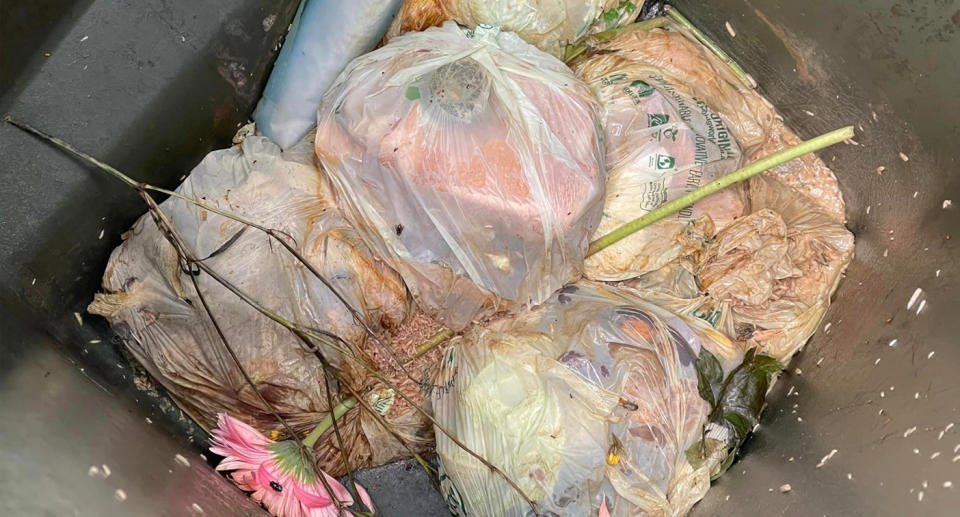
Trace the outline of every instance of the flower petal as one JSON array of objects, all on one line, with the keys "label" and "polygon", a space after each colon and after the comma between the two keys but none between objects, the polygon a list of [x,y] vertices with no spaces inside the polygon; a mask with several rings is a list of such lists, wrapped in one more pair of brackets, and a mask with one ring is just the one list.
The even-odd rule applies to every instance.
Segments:
[{"label": "flower petal", "polygon": [[224,413],[221,413],[218,418],[218,423],[217,428],[213,432],[214,437],[218,444],[222,446],[255,450],[265,449],[272,441],[264,436],[251,426]]},{"label": "flower petal", "polygon": [[[309,488],[295,484],[293,488],[297,498],[305,508],[310,509],[324,508],[326,507],[333,506],[333,500],[318,493],[314,490],[310,490]],[[324,490],[322,486],[319,486],[320,490]]]},{"label": "flower petal", "polygon": [[361,510],[367,510],[375,513],[376,511],[374,506],[372,500],[367,492],[360,484],[356,484],[356,489],[361,502],[365,505],[365,509],[361,507]]}]

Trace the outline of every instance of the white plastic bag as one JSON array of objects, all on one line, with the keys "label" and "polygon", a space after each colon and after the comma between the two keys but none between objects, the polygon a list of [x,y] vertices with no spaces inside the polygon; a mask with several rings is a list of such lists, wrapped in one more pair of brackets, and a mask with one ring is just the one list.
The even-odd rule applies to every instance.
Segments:
[{"label": "white plastic bag", "polygon": [[[709,488],[711,465],[690,466],[685,451],[701,439],[710,406],[699,394],[696,361],[703,349],[717,357],[724,373],[732,371],[743,359],[743,349],[699,320],[677,316],[644,301],[632,291],[583,282],[563,288],[541,306],[520,313],[515,319],[496,321],[487,328],[472,328],[461,342],[449,350],[436,383],[444,388],[433,396],[435,414],[440,424],[510,477],[536,502],[542,515],[581,516],[596,515],[603,501],[613,516],[644,515],[683,515]],[[505,481],[438,432],[437,449],[442,467],[441,488],[455,515],[486,516],[529,516],[529,506]]]},{"label": "white plastic bag", "polygon": [[[705,102],[693,95],[680,81],[658,68],[624,59],[616,54],[599,54],[582,61],[576,71],[597,93],[603,107],[607,164],[609,168],[603,220],[592,238],[597,238],[650,211],[738,168],[742,158],[739,146],[724,122]],[[640,231],[588,258],[584,274],[593,280],[616,281],[631,278],[660,268],[679,257],[699,251],[711,237],[743,212],[744,201],[739,188],[726,189]]]},{"label": "white plastic bag", "polygon": [[405,32],[418,31],[452,20],[472,28],[481,25],[499,26],[502,30],[515,32],[528,42],[558,57],[563,56],[564,45],[573,43],[588,34],[618,27],[636,19],[645,0],[539,0],[534,2],[511,0],[406,0],[386,36],[390,39]]},{"label": "white plastic bag", "polygon": [[316,111],[323,95],[349,61],[373,48],[383,35],[401,4],[401,0],[302,0],[293,22],[253,117],[260,132],[285,150],[301,140],[316,123]]},{"label": "white plastic bag", "polygon": [[366,243],[400,273],[421,308],[450,328],[460,329],[475,318],[494,308],[543,302],[554,290],[580,277],[587,241],[601,216],[603,188],[603,159],[594,96],[561,62],[524,42],[516,35],[487,27],[465,32],[450,21],[442,27],[400,36],[381,48],[354,61],[339,78],[320,106],[316,150],[336,189],[341,206]]},{"label": "white plastic bag", "polygon": [[[189,274],[149,214],[144,216],[125,234],[123,243],[113,252],[103,278],[103,293],[98,294],[88,310],[106,317],[114,329],[123,336],[130,352],[193,419],[209,430],[216,424],[218,413],[225,412],[265,432],[286,432],[241,375],[202,305]],[[375,330],[395,329],[406,321],[411,311],[405,288],[397,273],[373,259],[334,205],[331,192],[314,162],[312,141],[308,140],[284,152],[266,138],[249,136],[238,146],[208,154],[179,187],[178,192],[282,232],[302,255],[326,277]],[[340,336],[363,356],[366,333],[336,296],[279,244],[263,233],[173,197],[159,204],[189,248],[198,258],[273,312],[293,322]],[[311,431],[329,412],[321,363],[290,331],[263,315],[201,271],[193,276],[223,333],[257,388],[297,433]],[[366,413],[357,409],[344,416],[342,431],[354,468],[392,460],[407,451]],[[321,344],[321,350],[332,363],[337,364],[362,395],[383,388],[348,360]],[[388,413],[386,418],[416,445],[430,442],[423,419],[409,411]],[[331,440],[320,440],[316,449],[323,468],[335,474],[343,473],[342,460]]]}]

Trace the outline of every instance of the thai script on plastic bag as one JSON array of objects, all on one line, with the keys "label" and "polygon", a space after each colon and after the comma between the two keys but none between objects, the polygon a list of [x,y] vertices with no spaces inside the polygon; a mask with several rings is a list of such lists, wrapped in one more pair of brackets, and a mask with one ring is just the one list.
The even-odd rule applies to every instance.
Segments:
[{"label": "thai script on plastic bag", "polygon": [[[740,148],[724,121],[702,100],[691,93],[680,81],[658,68],[626,59],[615,53],[594,55],[580,62],[576,68],[579,75],[596,91],[603,107],[603,120],[608,172],[604,216],[593,238],[597,238],[633,220],[738,168],[742,158]],[[740,189],[735,187],[717,193],[671,216],[637,232],[618,243],[588,258],[584,274],[591,279],[609,281],[624,280],[657,269],[678,258],[699,251],[714,234],[744,212],[744,202]]]}]

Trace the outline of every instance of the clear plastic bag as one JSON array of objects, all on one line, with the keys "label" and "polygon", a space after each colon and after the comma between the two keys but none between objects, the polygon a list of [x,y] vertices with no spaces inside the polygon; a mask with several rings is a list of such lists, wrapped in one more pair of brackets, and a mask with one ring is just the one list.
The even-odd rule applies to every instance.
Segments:
[{"label": "clear plastic bag", "polygon": [[[743,150],[745,157],[744,163],[750,163],[799,143],[800,139],[784,125],[773,106],[755,90],[746,86],[731,73],[730,69],[706,48],[682,31],[671,24],[670,29],[628,32],[594,50],[632,63],[656,68],[682,85],[689,94],[702,100],[721,117]],[[838,182],[832,171],[814,154],[809,154],[774,168],[764,174],[796,189],[821,207],[837,221],[844,221],[844,201]]]},{"label": "clear plastic bag", "polygon": [[[116,331],[124,337],[128,350],[196,422],[208,429],[216,425],[218,413],[226,412],[265,433],[285,431],[243,378],[216,331],[176,253],[148,214],[144,216],[124,236],[124,242],[113,252],[103,278],[103,293],[97,294],[88,311],[105,316]],[[323,274],[366,319],[366,324],[379,331],[399,328],[412,311],[405,287],[396,272],[374,260],[333,204],[332,193],[315,164],[311,139],[284,152],[264,137],[247,137],[239,146],[210,153],[177,189],[180,193],[281,231],[304,257]],[[264,233],[172,197],[159,205],[196,256],[270,310],[293,322],[336,334],[364,355],[365,333],[335,295],[283,248]],[[193,276],[226,338],[259,391],[298,434],[311,430],[328,414],[328,405],[321,362],[288,330],[255,310],[204,272]],[[357,408],[345,414],[341,426],[354,467],[392,460],[407,452],[366,413]],[[320,347],[326,357],[346,373],[355,390],[366,395],[385,388],[329,348]],[[415,443],[429,444],[429,427],[411,411],[386,413],[399,431]],[[332,440],[320,440],[317,451],[323,468],[336,475],[345,472]]]},{"label": "clear plastic bag", "polygon": [[259,130],[282,148],[286,149],[298,143],[316,124],[316,111],[323,95],[344,67],[354,58],[374,48],[385,32],[400,7],[401,0],[302,0],[253,117]]},{"label": "clear plastic bag", "polygon": [[[596,515],[603,501],[613,516],[642,515],[682,515],[709,489],[711,465],[690,466],[685,451],[701,439],[710,408],[698,391],[697,357],[706,349],[717,358],[725,374],[735,369],[745,357],[741,348],[700,320],[678,316],[642,300],[635,292],[582,281],[561,290],[542,305],[520,313],[516,318],[497,321],[485,328],[470,329],[462,342],[448,350],[437,383],[443,388],[433,396],[435,416],[442,425],[514,480],[538,505],[541,514],[571,516]],[[488,516],[529,516],[529,507],[510,485],[438,432],[437,449],[443,471],[441,488],[455,515]]]},{"label": "clear plastic bag", "polygon": [[452,20],[472,28],[481,25],[500,26],[502,30],[515,32],[528,42],[558,57],[562,56],[565,44],[573,43],[588,34],[618,27],[637,19],[645,0],[542,0],[535,2],[519,2],[515,0],[406,0],[386,35],[388,39],[409,31],[419,31]]},{"label": "clear plastic bag", "polygon": [[[669,310],[703,319],[732,338],[748,342],[764,353],[785,363],[813,335],[830,303],[830,299],[854,253],[854,236],[823,209],[797,191],[770,178],[759,176],[751,180],[749,190],[752,213],[738,220],[717,235],[716,239],[697,257],[696,264],[685,267],[674,264],[661,271],[627,282],[628,286],[640,288],[646,299]],[[689,289],[677,289],[670,286],[688,286],[690,275],[694,273],[705,295],[691,295]]]},{"label": "clear plastic bag", "polygon": [[[615,53],[594,55],[580,62],[576,68],[577,74],[595,90],[602,104],[608,174],[604,216],[593,238],[597,238],[651,211],[663,203],[673,200],[737,169],[741,164],[741,151],[726,124],[704,101],[698,98],[677,79],[658,67],[631,61]],[[660,268],[679,257],[698,252],[713,235],[743,213],[745,200],[740,189],[735,187],[717,193],[632,235],[587,259],[584,274],[593,280],[616,281],[631,278]]]},{"label": "clear plastic bag", "polygon": [[328,94],[320,108],[316,148],[347,216],[373,250],[400,273],[420,307],[452,329],[462,328],[475,318],[498,307],[540,303],[561,286],[579,278],[587,242],[601,215],[603,191],[603,159],[594,96],[561,62],[522,41],[518,36],[487,27],[465,32],[450,21],[442,27],[397,37],[389,44],[352,62]]}]

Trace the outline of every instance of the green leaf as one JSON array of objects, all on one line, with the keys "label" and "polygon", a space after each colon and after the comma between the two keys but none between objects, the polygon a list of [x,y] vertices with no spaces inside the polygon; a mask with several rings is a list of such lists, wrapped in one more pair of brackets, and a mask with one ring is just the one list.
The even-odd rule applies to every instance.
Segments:
[{"label": "green leaf", "polygon": [[698,383],[698,390],[702,398],[708,402],[712,411],[716,409],[716,395],[720,388],[723,381],[723,374],[722,367],[716,357],[710,352],[704,348],[698,356],[695,365],[697,371]]},{"label": "green leaf", "polygon": [[772,358],[763,355],[757,356],[753,348],[746,355],[743,363],[739,366],[728,376],[718,397],[717,407],[715,411],[713,421],[720,422],[723,415],[729,412],[737,413],[746,419],[749,423],[751,428],[757,423],[773,374],[783,368],[779,362]]},{"label": "green leaf", "polygon": [[737,453],[739,449],[735,448],[729,452],[727,456],[724,460],[711,474],[711,481],[714,481],[723,475],[730,467],[733,463],[736,457]]},{"label": "green leaf", "polygon": [[[756,348],[746,352],[743,362],[733,370],[721,384],[722,369],[718,360],[708,351],[703,349],[697,359],[696,364],[699,394],[711,404],[712,410],[709,421],[723,426],[731,432],[725,447],[729,454],[716,469],[712,469],[711,480],[714,480],[727,470],[733,462],[737,451],[752,429],[758,422],[772,378],[783,366],[776,360],[768,356],[756,354]],[[720,442],[704,438],[686,451],[687,459],[694,468],[712,459],[719,462],[719,455],[710,455],[707,441]]]},{"label": "green leaf", "polygon": [[744,416],[734,412],[726,412],[723,416],[724,420],[729,423],[735,433],[736,439],[733,443],[738,443],[742,438],[746,437],[747,433],[752,429],[752,426],[748,420]]},{"label": "green leaf", "polygon": [[708,457],[705,441],[707,439],[702,439],[692,445],[684,452],[688,463],[695,469],[699,468]]}]

